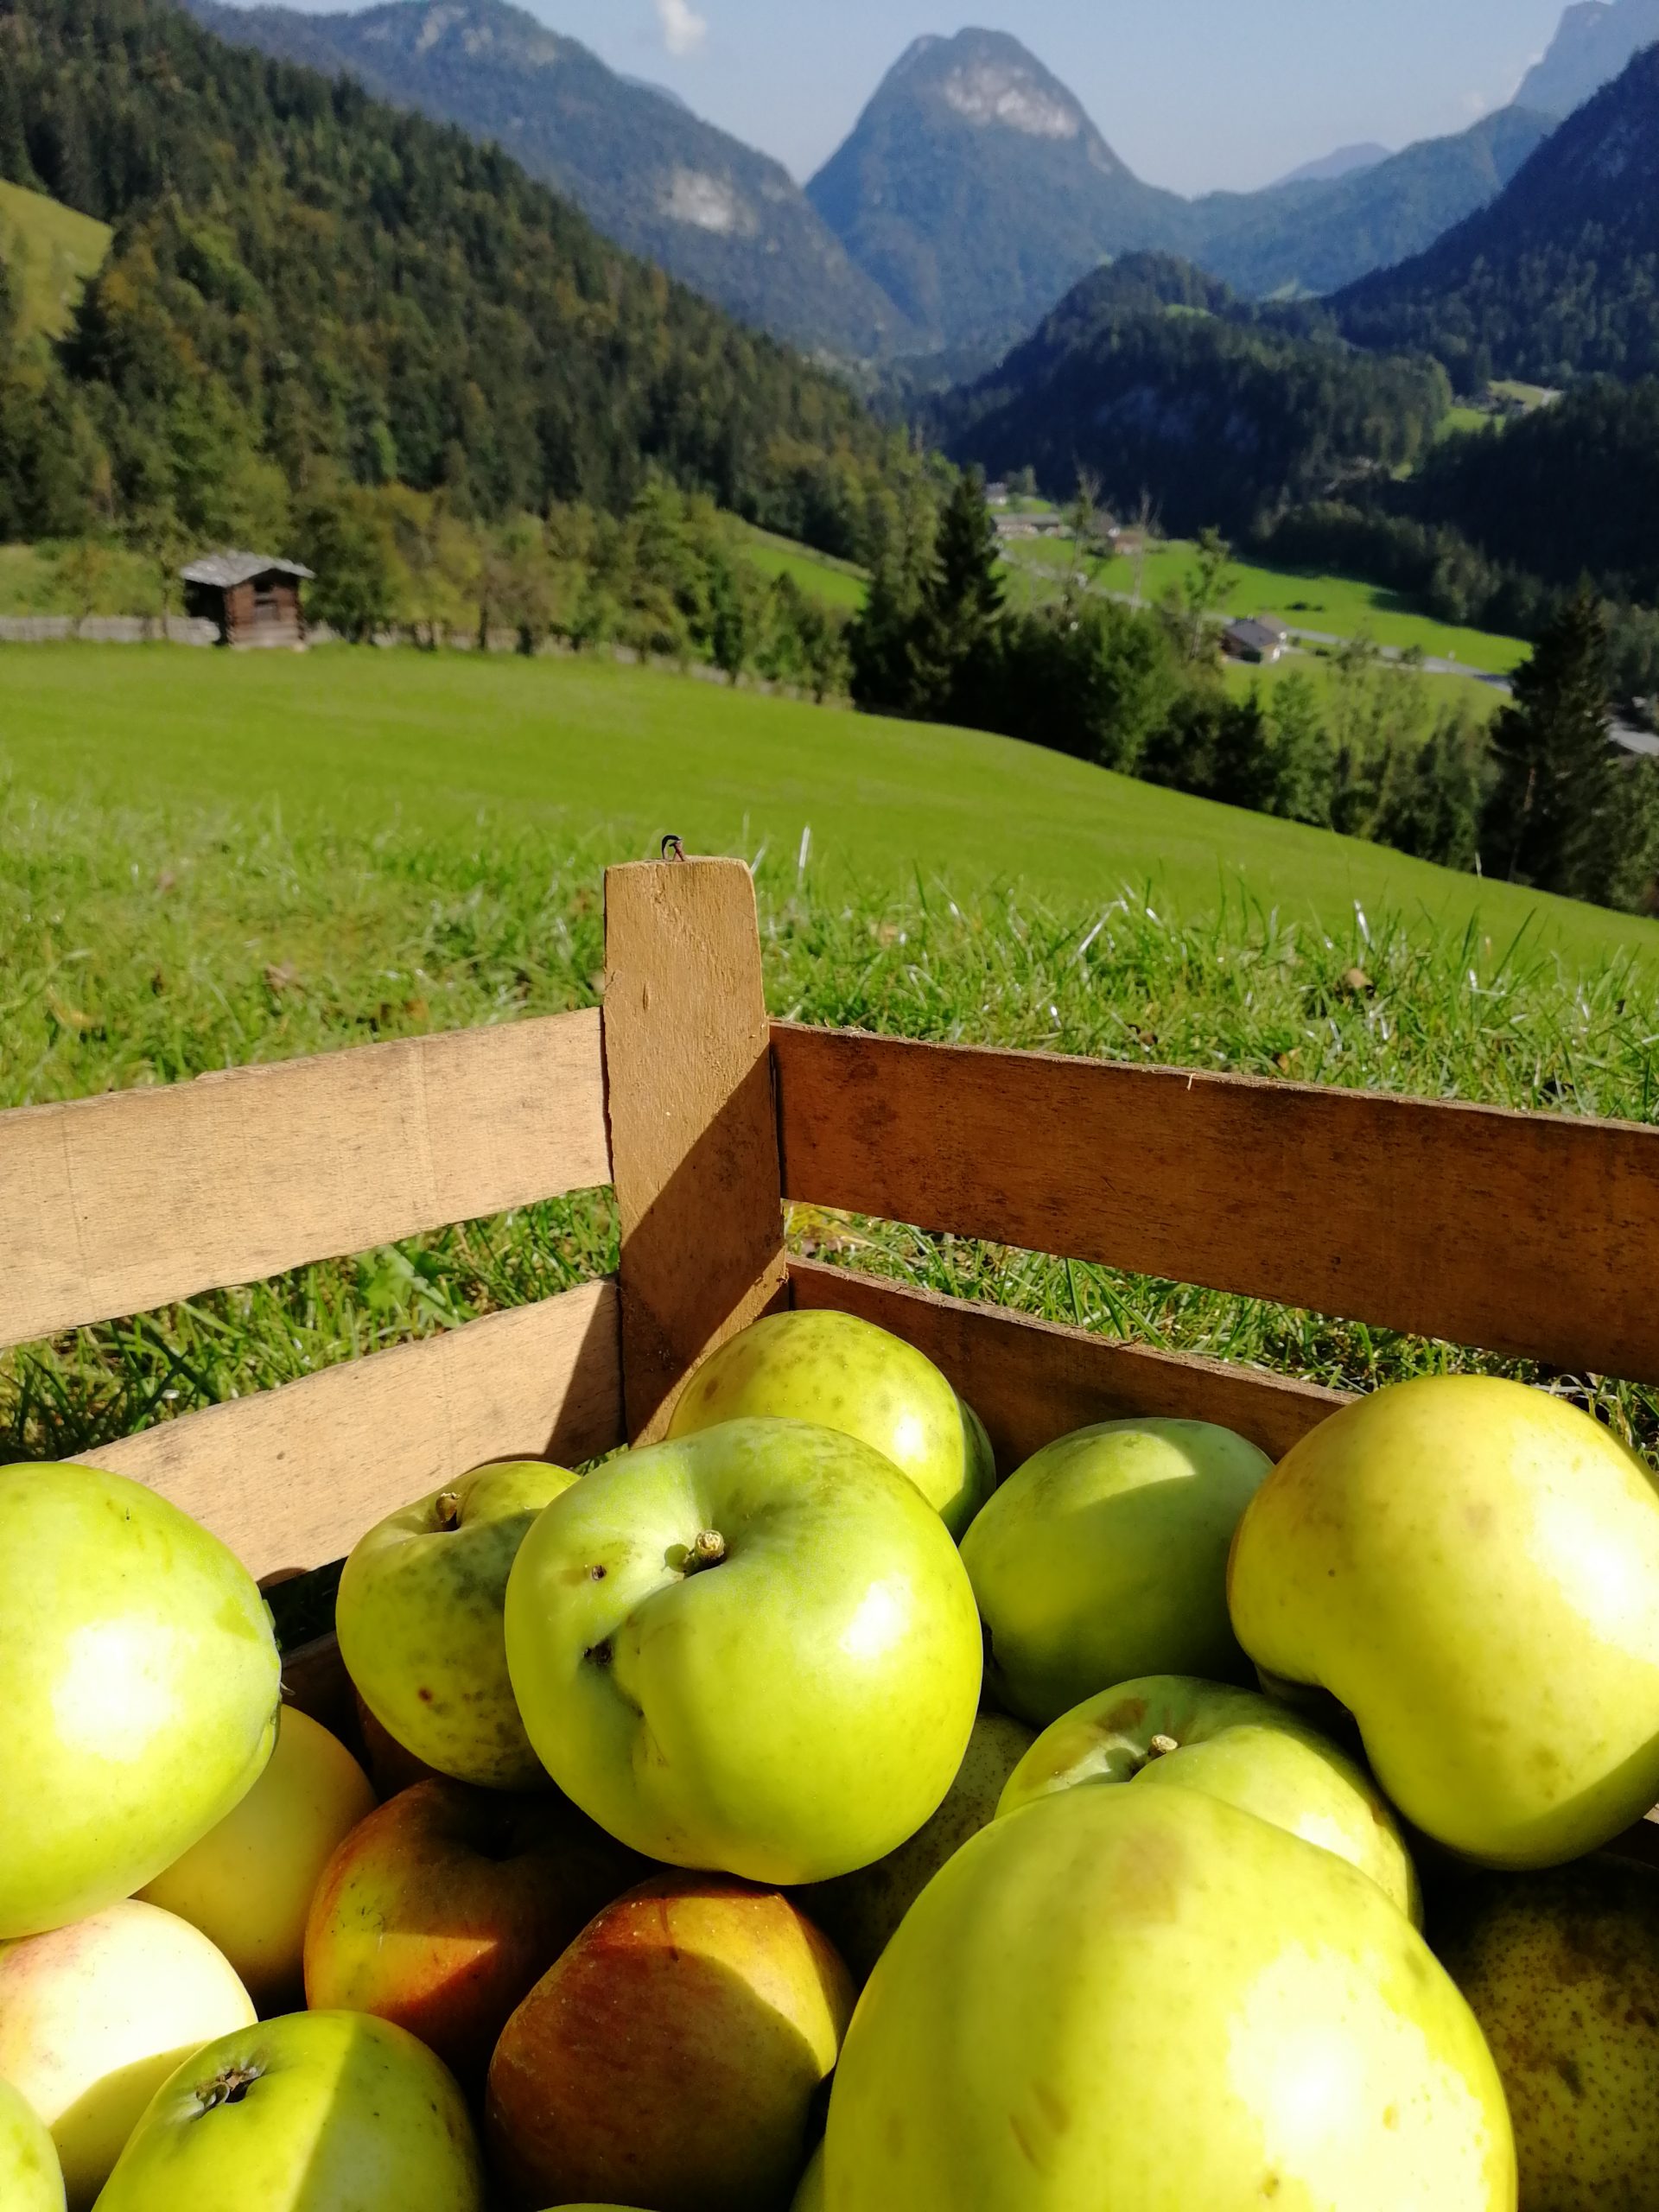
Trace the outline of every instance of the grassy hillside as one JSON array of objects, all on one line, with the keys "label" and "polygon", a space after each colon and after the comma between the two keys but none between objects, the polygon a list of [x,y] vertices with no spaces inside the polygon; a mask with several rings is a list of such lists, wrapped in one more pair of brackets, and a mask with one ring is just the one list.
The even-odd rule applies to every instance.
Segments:
[{"label": "grassy hillside", "polygon": [[104,264],[112,236],[111,227],[45,196],[0,180],[0,251],[21,296],[22,330],[57,336],[67,327],[86,282]]},{"label": "grassy hillside", "polygon": [[866,573],[854,564],[817,551],[795,541],[748,524],[738,524],[750,563],[769,578],[787,573],[807,594],[855,613],[863,607],[868,583]]},{"label": "grassy hillside", "polygon": [[602,830],[608,854],[644,852],[671,829],[702,849],[797,856],[805,832],[820,880],[893,886],[924,876],[968,893],[1002,881],[1047,898],[1108,905],[1129,887],[1193,913],[1238,895],[1288,915],[1345,927],[1354,903],[1505,938],[1525,926],[1576,963],[1597,963],[1622,950],[1659,952],[1655,925],[1453,874],[1365,843],[1192,799],[990,735],[868,718],[600,663],[346,651],[239,658],[178,649],[64,647],[0,655],[0,760],[20,791],[117,809],[181,802],[280,808],[284,821],[325,820],[372,833],[394,822],[476,841],[480,820],[504,820],[584,836]]}]

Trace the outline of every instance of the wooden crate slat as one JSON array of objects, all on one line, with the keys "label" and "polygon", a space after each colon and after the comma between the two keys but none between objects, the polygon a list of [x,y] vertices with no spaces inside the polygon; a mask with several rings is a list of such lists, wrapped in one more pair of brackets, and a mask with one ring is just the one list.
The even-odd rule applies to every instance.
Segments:
[{"label": "wooden crate slat", "polygon": [[207,1289],[249,1281],[610,1180],[599,1013],[588,1011],[210,1075],[177,1085],[15,1110],[0,1118],[0,1345],[23,1342],[74,1326],[144,1312]]},{"label": "wooden crate slat", "polygon": [[134,1478],[167,1497],[219,1535],[260,1580],[286,1569],[308,1569],[341,1556],[371,1525],[393,1510],[487,1460],[523,1456],[572,1463],[595,1457],[624,1440],[617,1287],[608,1279],[180,1419],[82,1456],[83,1462]]},{"label": "wooden crate slat", "polygon": [[702,860],[613,867],[606,874],[605,1047],[614,1182],[620,1220],[624,1370],[630,1436],[646,1442],[663,1434],[682,1383],[698,1360],[786,1295],[777,1133],[753,882],[742,861]]},{"label": "wooden crate slat", "polygon": [[997,1308],[912,1289],[854,1271],[795,1259],[789,1269],[797,1308],[825,1308],[854,1313],[908,1340],[935,1362],[984,1420],[1005,1475],[1052,1439],[1095,1422],[1137,1415],[1202,1420],[1237,1430],[1276,1459],[1311,1429],[1350,1401],[1342,1394],[1248,1368],[1123,1344]]},{"label": "wooden crate slat", "polygon": [[1580,1371],[1659,1382],[1659,1300],[1640,1294],[1659,1248],[1659,1128],[1038,1054],[939,1046],[775,1025],[785,1193],[791,1198],[1237,1293]]}]

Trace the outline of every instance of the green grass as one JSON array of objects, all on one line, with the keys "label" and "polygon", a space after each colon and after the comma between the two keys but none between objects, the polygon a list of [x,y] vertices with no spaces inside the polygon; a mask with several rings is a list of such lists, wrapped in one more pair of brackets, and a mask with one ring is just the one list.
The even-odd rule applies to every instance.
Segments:
[{"label": "green grass", "polygon": [[[1380,586],[1321,573],[1239,561],[1230,563],[1231,583],[1221,611],[1232,615],[1275,614],[1293,627],[1346,639],[1367,636],[1382,646],[1419,650],[1428,658],[1455,659],[1478,672],[1508,675],[1527,658],[1530,648],[1522,641],[1439,622],[1415,612],[1398,595]],[[1154,602],[1185,579],[1194,563],[1194,548],[1180,540],[1152,547],[1141,565],[1141,587],[1148,602]],[[1064,573],[1072,566],[1072,549],[1068,542],[1019,542],[1009,549],[1015,567]],[[1106,589],[1128,594],[1136,588],[1136,563],[1123,557],[1090,569]]]},{"label": "green grass", "polygon": [[67,328],[86,279],[102,265],[112,235],[109,226],[46,197],[0,181],[0,255],[21,291],[22,328],[55,337]]},{"label": "green grass", "polygon": [[0,747],[22,790],[101,808],[189,803],[277,807],[284,820],[377,830],[393,821],[438,837],[472,836],[481,817],[583,835],[596,822],[639,854],[671,830],[703,849],[796,857],[809,829],[811,861],[839,883],[893,887],[921,870],[970,887],[1005,880],[1044,897],[1106,904],[1129,885],[1188,914],[1238,895],[1293,917],[1342,927],[1356,902],[1506,938],[1524,925],[1573,962],[1594,966],[1620,950],[1659,950],[1654,924],[1451,874],[1369,844],[1182,796],[999,737],[856,715],[594,659],[437,655],[334,647],[307,655],[232,656],[181,647],[0,647]]},{"label": "green grass", "polygon": [[[103,779],[22,764],[10,744],[0,820],[0,1105],[175,1080],[213,1068],[594,1003],[602,962],[601,868],[639,849],[632,831],[505,806],[370,805],[339,776],[337,806],[283,809],[269,791],[148,781],[134,754],[106,763]],[[857,886],[774,852],[758,873],[768,1001],[778,1015],[944,1041],[962,1039],[1659,1120],[1659,981],[1622,955],[1575,974],[1528,932],[1518,943],[1352,911],[1328,929],[1289,921],[1239,897],[1184,918],[1109,893],[1042,899],[954,865],[949,887],[931,871]],[[614,1265],[617,1232],[608,1193],[591,1193],[322,1265],[0,1356],[0,1446],[10,1455],[56,1456],[562,1288]],[[1352,1387],[1474,1360],[1433,1343],[1166,1281],[796,1207],[789,1228],[795,1249],[1167,1348],[1200,1351]],[[1554,1377],[1650,1449],[1659,1440],[1656,1394]],[[220,742],[251,761],[245,718],[225,717]]]},{"label": "green grass", "polygon": [[1480,433],[1491,425],[1496,418],[1480,408],[1466,405],[1455,405],[1449,409],[1436,434],[1439,442],[1455,436]]},{"label": "green grass", "polygon": [[[1268,695],[1287,679],[1299,674],[1310,677],[1323,693],[1333,684],[1335,677],[1334,653],[1331,649],[1313,649],[1289,656],[1271,665],[1258,665],[1230,660],[1224,664],[1223,679],[1230,691],[1242,696],[1255,687]],[[1443,704],[1461,703],[1487,719],[1496,715],[1506,702],[1504,696],[1486,680],[1470,676],[1424,673],[1418,677],[1437,709]]]},{"label": "green grass", "polygon": [[863,607],[869,582],[865,572],[855,566],[750,524],[738,524],[743,545],[750,563],[769,578],[787,573],[804,592],[830,605],[855,613]]}]

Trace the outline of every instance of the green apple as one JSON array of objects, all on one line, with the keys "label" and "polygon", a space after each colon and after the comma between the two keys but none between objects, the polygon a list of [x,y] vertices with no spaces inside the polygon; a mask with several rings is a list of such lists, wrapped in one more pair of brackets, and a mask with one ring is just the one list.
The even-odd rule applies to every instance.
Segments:
[{"label": "green apple", "polygon": [[156,2093],[99,2199],[98,2212],[484,2212],[485,2188],[480,2157],[465,2104],[452,2076],[424,2045],[399,2027],[363,2014],[318,2012],[288,2015],[219,2038],[176,2069]]},{"label": "green apple", "polygon": [[54,2136],[71,2212],[88,2212],[154,2091],[184,2059],[220,2035],[254,2022],[255,2008],[232,1967],[203,1934],[170,1913],[138,1901],[121,1901],[80,1923],[0,1946],[0,2075],[23,2094]]},{"label": "green apple", "polygon": [[541,1511],[578,1479],[571,1472],[545,1462],[491,1465],[391,1515],[359,1540],[346,1562],[339,1589],[335,1618],[342,1659],[366,1707],[400,1746],[439,1773],[484,1787],[523,1790],[543,1780],[542,1769],[526,1738],[508,1681],[501,1615],[508,1577],[521,1543]]},{"label": "green apple", "polygon": [[997,1491],[963,1540],[963,1551],[989,1638],[987,1683],[995,1700],[1039,1728],[1112,1684],[1156,1672],[1240,1678],[1247,1670],[1228,1620],[1225,1586],[1227,1552],[1241,1515],[1269,1471],[1270,1461],[1255,1446],[1227,1429],[1191,1421],[1116,1421],[1066,1435],[1037,1452]]},{"label": "green apple", "polygon": [[1434,1928],[1436,1948],[1483,2027],[1507,2092],[1516,2132],[1522,2205],[1546,2212],[1641,2212],[1655,2202],[1659,2145],[1659,1876],[1647,1867],[1601,1859],[1526,1878],[1486,1875],[1438,1904]]},{"label": "green apple", "polygon": [[1541,1867],[1592,1851],[1640,1818],[1659,1796],[1659,1492],[1640,1462],[1590,1415],[1544,1392],[1491,1377],[1439,1376],[1392,1387],[1339,1412],[1297,1444],[1255,1499],[1239,1529],[1230,1572],[1233,1619],[1245,1650],[1270,1674],[1329,1691],[1354,1714],[1380,1786],[1410,1821],[1455,1853],[1511,1870]]},{"label": "green apple", "polygon": [[0,1470],[0,1938],[37,1934],[84,1917],[143,1887],[225,1816],[259,1777],[275,1745],[281,1668],[269,1612],[251,1578],[224,1545],[177,1508],[132,1480],[75,1465],[31,1465]]},{"label": "green apple", "polygon": [[143,1897],[200,1929],[224,1953],[261,2011],[278,2011],[302,2002],[302,1960],[307,1920],[314,1892],[337,1846],[375,1810],[376,1798],[367,1777],[344,1744],[306,1713],[289,1707],[282,1713],[276,1751],[259,1781],[228,1816],[145,1889]]},{"label": "green apple", "polygon": [[821,2143],[810,2163],[791,2207],[791,2212],[824,2212],[823,2150]]},{"label": "green apple", "polygon": [[22,2093],[0,2078],[0,2202],[9,2212],[65,2212],[66,2200],[58,2158],[50,2136]]},{"label": "green apple", "polygon": [[1082,1705],[1046,1729],[1014,1772],[1001,1799],[1003,1815],[1041,1797],[1084,1785],[1139,1783],[1143,1786],[1191,1788],[1234,1804],[1343,1858],[1371,1878],[1414,1922],[1421,1923],[1421,1901],[1415,1871],[1391,1810],[1363,1767],[1298,1716],[1261,1694],[1187,1677],[1161,1676],[1127,1682]]},{"label": "green apple", "polygon": [[1240,2212],[1276,2203],[1327,2212],[1515,2212],[1515,2148],[1498,2075],[1471,2012],[1416,1931],[1374,1884],[1336,1856],[1198,1790],[1101,1788],[1046,1797],[994,1822],[953,1858],[909,1913],[865,1989],[837,2069],[826,2136],[826,2212]]},{"label": "green apple", "polygon": [[1004,1786],[1033,1743],[1033,1732],[1021,1723],[1001,1713],[987,1712],[977,1718],[961,1766],[941,1807],[915,1834],[881,1860],[830,1882],[808,1886],[798,1892],[798,1902],[834,1943],[861,1985],[908,1909],[937,1872],[963,1844],[995,1817]]},{"label": "green apple", "polygon": [[784,1895],[724,1877],[681,1873],[649,1881],[598,1913],[521,2003],[505,2026],[489,2066],[486,2123],[493,2168],[515,2204],[645,2202],[679,2212],[779,2212],[802,2170],[823,2086],[833,2069],[855,2000],[849,1974],[824,1937]]},{"label": "green apple", "polygon": [[893,1460],[937,1509],[958,1540],[995,1486],[995,1461],[982,1426],[937,1367],[913,1346],[859,1317],[827,1310],[799,1310],[762,1318],[720,1348],[696,1370],[674,1408],[670,1434],[683,1437],[733,1420],[756,1417],[795,1420],[855,1435]]},{"label": "green apple", "polygon": [[511,1679],[531,1742],[554,1780],[592,1819],[635,1850],[672,1865],[718,1869],[778,1885],[828,1878],[882,1858],[936,1812],[960,1765],[977,1711],[982,1641],[967,1574],[942,1520],[894,1465],[868,1445],[838,1432],[783,1420],[746,1420],[625,1455],[555,1499],[525,1539],[508,1585],[505,1627]]}]

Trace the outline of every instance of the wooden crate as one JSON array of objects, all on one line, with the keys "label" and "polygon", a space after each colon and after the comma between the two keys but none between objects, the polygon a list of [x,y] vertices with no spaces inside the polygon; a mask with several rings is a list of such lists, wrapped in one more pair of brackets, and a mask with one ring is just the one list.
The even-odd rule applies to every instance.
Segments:
[{"label": "wooden crate", "polygon": [[[1059,1433],[1129,1413],[1201,1417],[1241,1430],[1276,1458],[1344,1400],[1299,1380],[1103,1338],[786,1256],[782,1204],[791,1199],[1160,1275],[1585,1372],[1659,1383],[1659,1305],[1647,1291],[1659,1238],[1659,1129],[1046,1055],[926,1046],[768,1022],[752,880],[741,861],[704,860],[622,866],[607,874],[605,1008],[0,1115],[0,1344],[14,1344],[587,1187],[613,1185],[623,1232],[618,1277],[148,1430],[92,1456],[167,1495],[219,1533],[263,1580],[336,1560],[386,1511],[488,1459],[526,1455],[575,1462],[662,1433],[676,1393],[698,1359],[760,1313],[789,1303],[859,1313],[926,1351],[983,1415],[1005,1470]],[[327,1647],[297,1656],[289,1679],[298,1700],[329,1711],[340,1685]]]}]

